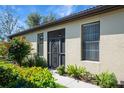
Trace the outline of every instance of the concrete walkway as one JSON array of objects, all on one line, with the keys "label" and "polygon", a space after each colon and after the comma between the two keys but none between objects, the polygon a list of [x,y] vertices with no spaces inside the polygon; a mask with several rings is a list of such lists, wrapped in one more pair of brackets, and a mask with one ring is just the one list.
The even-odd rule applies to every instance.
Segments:
[{"label": "concrete walkway", "polygon": [[55,70],[51,70],[52,73],[55,79],[57,79],[57,81],[56,82],[65,86],[69,88],[99,88],[101,87],[88,83],[78,80],[76,80],[72,78],[65,76],[61,76],[58,74],[57,74]]}]

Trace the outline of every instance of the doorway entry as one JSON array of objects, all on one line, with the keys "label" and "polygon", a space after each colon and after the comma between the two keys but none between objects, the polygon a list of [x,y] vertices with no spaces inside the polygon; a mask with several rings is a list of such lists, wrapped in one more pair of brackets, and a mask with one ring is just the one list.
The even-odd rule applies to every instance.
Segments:
[{"label": "doorway entry", "polygon": [[59,30],[48,32],[48,64],[49,68],[54,69],[55,69],[60,66],[63,65],[65,65],[65,29],[61,29]]}]

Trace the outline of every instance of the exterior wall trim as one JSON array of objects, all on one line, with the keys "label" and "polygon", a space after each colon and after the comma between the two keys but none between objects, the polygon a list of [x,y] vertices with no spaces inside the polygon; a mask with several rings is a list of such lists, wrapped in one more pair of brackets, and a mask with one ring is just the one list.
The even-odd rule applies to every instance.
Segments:
[{"label": "exterior wall trim", "polygon": [[102,5],[98,6],[85,10],[78,13],[75,13],[65,17],[58,19],[58,20],[46,23],[39,26],[37,26],[33,28],[22,31],[18,33],[13,34],[8,36],[8,38],[10,38],[21,35],[28,33],[34,32],[36,30],[43,29],[57,25],[65,23],[76,20],[82,19],[83,17],[83,19],[89,17],[97,15],[108,12],[119,9],[124,8],[124,6],[120,5],[107,5],[103,6]]}]

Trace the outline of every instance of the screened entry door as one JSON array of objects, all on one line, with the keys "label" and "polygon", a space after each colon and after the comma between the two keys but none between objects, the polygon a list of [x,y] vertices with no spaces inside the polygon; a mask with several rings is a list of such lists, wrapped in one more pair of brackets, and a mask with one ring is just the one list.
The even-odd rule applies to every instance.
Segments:
[{"label": "screened entry door", "polygon": [[[62,34],[64,32],[62,31],[63,32],[57,31],[55,31],[48,34],[48,64],[50,68],[54,69],[61,65],[64,65],[65,63],[65,39]],[[56,33],[53,35],[51,34]],[[52,36],[57,35],[54,37]]]}]

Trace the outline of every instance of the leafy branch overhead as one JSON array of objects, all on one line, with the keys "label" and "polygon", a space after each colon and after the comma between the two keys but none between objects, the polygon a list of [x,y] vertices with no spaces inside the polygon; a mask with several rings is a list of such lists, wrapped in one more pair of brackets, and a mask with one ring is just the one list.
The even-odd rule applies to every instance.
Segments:
[{"label": "leafy branch overhead", "polygon": [[19,18],[16,14],[16,13],[11,7],[5,6],[0,13],[0,32],[1,36],[0,37],[1,39],[5,39],[6,37],[14,32],[17,32],[18,29],[19,31],[21,26],[19,25],[18,24],[19,19],[18,21]]},{"label": "leafy branch overhead", "polygon": [[38,13],[33,13],[29,14],[27,18],[26,23],[28,26],[30,28],[38,26],[44,23],[50,22],[56,20],[56,16],[52,13],[51,13],[46,16],[41,15]]},{"label": "leafy branch overhead", "polygon": [[26,21],[27,24],[30,28],[33,27],[40,25],[41,21],[41,17],[42,18],[40,14],[36,13],[31,13],[33,14],[29,14]]}]

